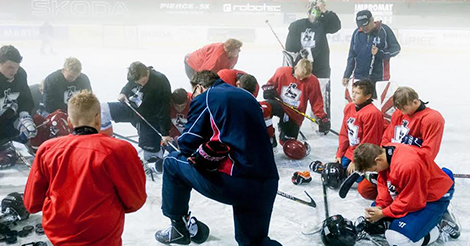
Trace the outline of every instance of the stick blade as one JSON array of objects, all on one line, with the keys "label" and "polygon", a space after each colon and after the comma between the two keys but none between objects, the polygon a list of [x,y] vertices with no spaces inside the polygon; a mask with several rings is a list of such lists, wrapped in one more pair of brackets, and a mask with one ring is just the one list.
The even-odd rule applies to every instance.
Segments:
[{"label": "stick blade", "polygon": [[344,180],[340,187],[339,192],[339,196],[344,199],[348,193],[351,187],[354,183],[361,175],[359,172],[354,172]]}]

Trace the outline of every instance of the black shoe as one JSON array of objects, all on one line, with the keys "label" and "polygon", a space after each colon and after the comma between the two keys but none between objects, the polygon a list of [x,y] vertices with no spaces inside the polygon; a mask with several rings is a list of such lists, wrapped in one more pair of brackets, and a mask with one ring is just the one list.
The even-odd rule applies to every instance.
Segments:
[{"label": "black shoe", "polygon": [[196,242],[194,243],[200,244],[206,241],[209,235],[210,231],[208,226],[202,222],[196,219],[196,217],[191,217],[189,212],[189,214],[185,217],[186,224],[189,232],[190,233],[191,241]]},{"label": "black shoe", "polygon": [[448,234],[451,238],[456,239],[460,236],[460,231],[461,226],[460,226],[459,222],[452,212],[448,208],[441,221],[438,226],[441,232],[441,234]]},{"label": "black shoe", "polygon": [[168,228],[165,230],[161,230],[156,232],[155,235],[156,240],[164,244],[171,244],[169,243],[181,244],[185,245],[190,244],[191,240],[190,235],[185,223],[186,222],[182,219],[178,220],[172,220],[172,225]]}]

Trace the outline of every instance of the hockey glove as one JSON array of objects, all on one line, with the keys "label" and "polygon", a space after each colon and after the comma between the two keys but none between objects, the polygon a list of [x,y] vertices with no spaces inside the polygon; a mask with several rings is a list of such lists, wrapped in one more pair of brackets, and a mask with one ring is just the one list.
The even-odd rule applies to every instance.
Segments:
[{"label": "hockey glove", "polygon": [[36,125],[35,125],[33,120],[31,116],[25,111],[19,113],[19,120],[18,129],[20,132],[20,139],[29,139],[35,137],[37,133]]},{"label": "hockey glove", "polygon": [[401,143],[409,145],[413,145],[415,146],[422,147],[423,140],[419,138],[411,136],[412,135],[405,135],[402,139]]},{"label": "hockey glove", "polygon": [[5,121],[10,119],[14,117],[15,116],[17,112],[15,107],[9,107],[4,110],[6,111],[1,112],[0,110],[0,119],[1,121]]},{"label": "hockey glove", "polygon": [[314,172],[319,173],[321,174],[324,168],[324,166],[322,162],[318,160],[311,162],[309,166],[310,170]]},{"label": "hockey glove", "polygon": [[301,59],[302,58],[308,59],[308,57],[310,53],[307,49],[302,49],[300,52]]},{"label": "hockey glove", "polygon": [[210,172],[217,171],[219,167],[221,162],[227,157],[230,151],[229,146],[225,144],[218,141],[210,141],[200,145],[198,149],[187,159],[197,170],[202,171],[208,171]]},{"label": "hockey glove", "polygon": [[291,179],[293,183],[293,184],[297,185],[301,185],[303,183],[308,183],[312,181],[312,179],[309,171],[305,171],[301,172],[300,171],[296,171],[293,175]]},{"label": "hockey glove", "polygon": [[279,96],[274,85],[268,84],[262,86],[263,91],[263,95],[264,99],[269,99],[273,100],[277,97]]},{"label": "hockey glove", "polygon": [[325,118],[320,119],[318,123],[319,123],[319,132],[325,135],[327,135],[331,128],[331,124],[330,121],[327,117],[323,117]]}]

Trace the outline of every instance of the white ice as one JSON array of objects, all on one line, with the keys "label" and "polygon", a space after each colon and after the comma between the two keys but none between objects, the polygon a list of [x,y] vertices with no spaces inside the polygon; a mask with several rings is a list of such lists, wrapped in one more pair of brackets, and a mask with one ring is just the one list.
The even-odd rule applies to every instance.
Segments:
[{"label": "white ice", "polygon": [[[446,121],[444,136],[440,152],[436,160],[439,165],[449,167],[456,173],[470,173],[469,163],[467,158],[470,127],[467,116],[470,112],[468,64],[470,50],[469,46],[417,46],[402,44],[402,52],[391,60],[391,68],[392,80],[399,84],[413,87],[424,101],[429,101],[428,106],[441,112]],[[113,101],[126,81],[126,70],[131,62],[139,60],[165,74],[169,79],[173,89],[181,87],[190,90],[189,82],[184,72],[183,61],[184,55],[208,43],[208,40],[185,41],[181,42],[157,42],[153,45],[139,48],[102,46],[93,48],[68,47],[64,46],[56,48],[57,55],[41,56],[37,44],[14,43],[25,58],[22,65],[28,73],[29,84],[37,83],[50,73],[61,67],[65,58],[71,56],[79,58],[83,65],[83,72],[89,76],[94,90],[101,101]],[[305,119],[302,129],[312,147],[312,154],[300,161],[291,161],[284,156],[281,147],[277,147],[276,160],[280,176],[279,190],[307,200],[302,191],[307,190],[316,202],[317,208],[308,207],[278,196],[273,209],[269,236],[285,245],[321,245],[320,234],[304,235],[300,232],[319,225],[325,217],[321,184],[319,174],[312,174],[313,182],[302,186],[296,186],[291,183],[290,178],[293,172],[299,170],[307,170],[310,162],[316,160],[327,162],[333,160],[338,143],[336,135],[319,136],[315,131],[312,124]],[[155,182],[147,181],[148,198],[144,206],[137,212],[126,215],[125,228],[123,235],[123,245],[158,245],[154,238],[154,234],[157,230],[164,229],[169,225],[169,220],[161,213],[161,176],[157,176]],[[236,68],[246,71],[256,76],[260,84],[264,84],[281,64],[282,58],[279,46],[267,27],[257,29],[257,43],[245,42]],[[209,239],[204,245],[214,245],[226,246],[235,245],[232,207],[213,201],[193,191],[190,206],[192,214],[209,225],[211,231]],[[341,79],[344,71],[349,43],[344,42],[331,44],[332,90],[332,128],[338,131],[342,118],[342,110],[345,104]],[[456,214],[462,225],[462,233],[459,239],[448,242],[446,245],[470,245],[470,214],[469,210],[470,196],[465,190],[470,188],[470,179],[456,179],[456,191],[452,203]],[[345,217],[353,220],[364,213],[364,208],[370,205],[370,201],[363,200],[356,191],[352,190],[346,199],[342,200],[334,190],[328,190],[329,214],[341,214]],[[0,171],[0,198],[13,191],[23,192],[29,170],[22,164],[14,168]],[[135,131],[129,124],[116,124],[115,131],[124,135],[135,135]],[[40,214],[34,214],[29,220],[20,223],[16,228],[40,222]],[[48,240],[45,236],[34,235],[23,239],[19,238],[19,244],[36,240]],[[287,26],[275,26],[282,40],[285,40]],[[356,245],[374,245],[368,241],[359,241]],[[352,33],[352,29],[345,29],[344,34]]]}]

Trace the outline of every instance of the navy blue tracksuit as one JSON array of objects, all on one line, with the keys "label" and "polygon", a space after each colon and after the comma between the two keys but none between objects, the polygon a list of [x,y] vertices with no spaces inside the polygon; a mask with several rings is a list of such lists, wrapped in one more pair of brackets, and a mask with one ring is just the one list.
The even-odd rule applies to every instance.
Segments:
[{"label": "navy blue tracksuit", "polygon": [[[275,241],[271,240],[267,237],[272,209],[277,190],[279,178],[271,146],[260,106],[254,97],[246,91],[224,83],[221,79],[205,92],[195,98],[191,103],[185,130],[178,140],[182,153],[173,152],[164,161],[162,196],[162,209],[165,216],[174,219],[178,219],[187,214],[191,188],[210,198],[233,206],[235,229],[235,237],[239,245],[280,245]],[[231,148],[229,157],[221,163],[219,170],[215,172],[200,172],[187,162],[187,158],[202,144],[211,140],[219,141],[226,144]]]},{"label": "navy blue tracksuit", "polygon": [[[400,51],[400,46],[393,32],[390,27],[380,22],[376,22],[376,28],[368,34],[365,33],[359,28],[355,30],[351,38],[351,42],[347,62],[347,66],[343,78],[350,78],[354,71],[354,79],[366,79],[368,78],[375,82],[378,81],[388,81],[390,78],[389,62],[391,57],[396,56]],[[369,75],[372,58],[371,50],[373,45],[377,46],[379,50],[375,57],[372,72],[370,76]]]}]

